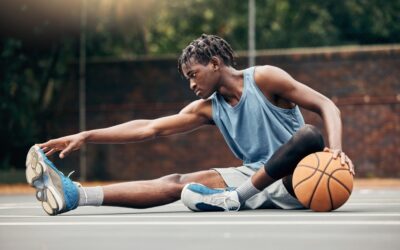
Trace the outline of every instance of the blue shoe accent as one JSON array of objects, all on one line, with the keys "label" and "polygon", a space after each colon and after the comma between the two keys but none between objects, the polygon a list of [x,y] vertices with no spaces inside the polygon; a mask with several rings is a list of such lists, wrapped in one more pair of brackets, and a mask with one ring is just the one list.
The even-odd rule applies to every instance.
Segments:
[{"label": "blue shoe accent", "polygon": [[56,167],[46,156],[42,150],[36,145],[29,150],[26,162],[26,176],[28,183],[36,189],[36,196],[38,200],[42,202],[42,206],[46,213],[50,215],[54,215],[66,212],[75,209],[79,203],[79,191],[77,185],[70,180],[69,176],[67,177],[60,171]]},{"label": "blue shoe accent", "polygon": [[205,203],[196,203],[195,205],[198,210],[201,211],[207,212],[208,210],[208,212],[213,211],[226,211],[222,208],[217,206],[210,205]]},{"label": "blue shoe accent", "polygon": [[[65,209],[61,210],[60,213],[72,210],[76,208],[78,206],[79,202],[79,191],[76,185],[71,181],[69,177],[65,177],[65,176],[62,172],[58,170],[54,164],[47,158],[43,151],[39,148],[40,149],[36,150],[40,152],[45,163],[49,166],[58,174],[62,181],[62,190],[64,194],[65,202]],[[46,181],[45,184],[46,186]]]},{"label": "blue shoe accent", "polygon": [[71,178],[65,177],[62,173],[61,177],[63,185],[62,190],[64,194],[65,204],[65,208],[60,211],[60,213],[66,212],[74,209],[78,207],[79,203],[79,192],[78,187],[69,179]]},{"label": "blue shoe accent", "polygon": [[223,193],[224,191],[225,190],[217,189],[212,189],[200,184],[195,183],[188,185],[188,189],[196,193],[203,195],[210,195],[219,193]]}]

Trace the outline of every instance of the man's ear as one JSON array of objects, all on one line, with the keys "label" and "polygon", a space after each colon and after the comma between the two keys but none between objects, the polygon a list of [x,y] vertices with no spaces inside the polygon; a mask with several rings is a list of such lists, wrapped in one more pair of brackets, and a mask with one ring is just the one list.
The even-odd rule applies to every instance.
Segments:
[{"label": "man's ear", "polygon": [[219,70],[220,66],[221,66],[221,62],[220,58],[219,58],[215,56],[211,57],[211,58],[210,62],[212,66],[213,71],[214,70],[215,71]]}]

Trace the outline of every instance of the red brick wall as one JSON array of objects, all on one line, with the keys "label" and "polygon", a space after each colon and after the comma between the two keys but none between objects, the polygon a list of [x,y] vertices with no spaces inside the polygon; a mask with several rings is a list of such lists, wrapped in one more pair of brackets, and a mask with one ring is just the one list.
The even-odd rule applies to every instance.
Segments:
[{"label": "red brick wall", "polygon": [[[315,50],[294,50],[258,52],[257,64],[270,64],[283,68],[295,78],[334,100],[341,110],[344,128],[344,149],[353,160],[357,168],[358,176],[400,177],[400,109],[400,46],[386,46],[384,47],[336,48]],[[191,101],[196,99],[195,95],[189,90],[188,83],[178,75],[175,58],[151,59],[147,58],[122,61],[93,61],[88,64],[87,81],[87,129],[103,127],[135,119],[149,119],[175,113]],[[216,128],[206,127],[186,135],[179,135],[142,143],[123,145],[88,145],[89,179],[123,180],[148,179],[175,172],[185,173],[215,167],[235,166],[241,163],[233,157]],[[71,70],[71,82],[65,86],[65,94],[60,100],[56,108],[59,114],[56,121],[48,121],[48,130],[51,137],[72,133],[78,131],[77,78],[77,73]],[[56,162],[64,169],[78,169],[78,154],[76,153],[68,159]],[[306,122],[322,127],[321,120],[314,114],[304,110]],[[238,68],[243,68],[247,60],[244,55],[239,58]]]}]

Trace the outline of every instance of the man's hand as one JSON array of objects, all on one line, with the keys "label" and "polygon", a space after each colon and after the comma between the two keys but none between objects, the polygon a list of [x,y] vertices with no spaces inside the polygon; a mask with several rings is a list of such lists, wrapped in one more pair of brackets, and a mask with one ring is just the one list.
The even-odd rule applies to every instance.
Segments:
[{"label": "man's hand", "polygon": [[72,151],[78,150],[85,141],[85,136],[81,133],[77,133],[79,134],[76,134],[59,138],[50,140],[44,143],[38,145],[44,152],[47,156],[49,156],[56,152],[61,151],[59,155],[60,158],[64,158],[67,155]]},{"label": "man's hand", "polygon": [[353,176],[355,175],[354,165],[353,164],[349,157],[343,152],[339,149],[332,149],[325,147],[324,150],[324,152],[330,152],[333,154],[333,158],[336,159],[338,158],[336,157],[340,157],[341,165],[345,165],[347,163]]}]

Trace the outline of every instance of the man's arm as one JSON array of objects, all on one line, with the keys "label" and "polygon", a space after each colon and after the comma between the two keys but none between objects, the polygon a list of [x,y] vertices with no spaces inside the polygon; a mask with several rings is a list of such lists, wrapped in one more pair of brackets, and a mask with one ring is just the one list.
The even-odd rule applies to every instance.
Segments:
[{"label": "man's arm", "polygon": [[345,161],[350,162],[351,166],[349,167],[353,167],[351,161],[342,153],[342,124],[339,110],[333,102],[328,98],[316,91],[292,78],[288,73],[281,69],[271,66],[256,67],[255,79],[258,85],[267,97],[275,96],[289,102],[291,102],[316,113],[322,117],[328,135],[329,147],[334,153],[336,157],[340,154],[343,165]]},{"label": "man's arm", "polygon": [[72,151],[79,149],[83,143],[111,143],[115,144],[137,142],[143,141],[163,136],[167,136],[191,131],[198,128],[203,125],[212,124],[212,120],[211,101],[198,100],[191,103],[183,109],[178,114],[151,120],[134,120],[111,127],[86,131],[80,133],[51,140],[38,145],[46,152],[47,156],[61,150],[60,158],[63,158]]}]

